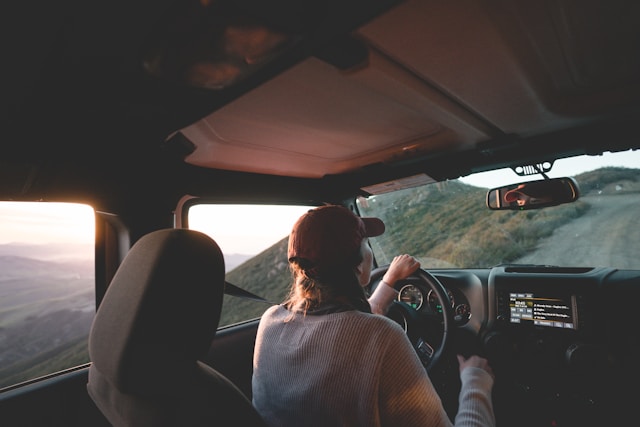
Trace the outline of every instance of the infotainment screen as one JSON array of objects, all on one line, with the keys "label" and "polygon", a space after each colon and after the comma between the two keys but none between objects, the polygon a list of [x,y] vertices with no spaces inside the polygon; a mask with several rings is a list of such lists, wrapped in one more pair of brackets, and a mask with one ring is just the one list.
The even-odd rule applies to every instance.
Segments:
[{"label": "infotainment screen", "polygon": [[537,326],[570,329],[576,329],[575,322],[576,322],[574,308],[575,306],[573,297],[559,297],[539,296],[532,293],[509,293],[510,323],[530,323]]}]

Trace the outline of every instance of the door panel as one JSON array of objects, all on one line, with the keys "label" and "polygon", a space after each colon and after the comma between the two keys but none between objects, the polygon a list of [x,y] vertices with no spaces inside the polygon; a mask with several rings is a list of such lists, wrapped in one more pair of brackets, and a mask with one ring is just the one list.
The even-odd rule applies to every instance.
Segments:
[{"label": "door panel", "polygon": [[253,353],[257,329],[259,320],[255,320],[220,329],[216,334],[209,351],[204,361],[224,375],[235,384],[251,399],[251,381],[252,373]]},{"label": "door panel", "polygon": [[21,386],[17,386],[0,393],[0,417],[3,426],[12,427],[50,427],[54,426],[77,427],[105,427],[109,425],[88,395],[86,387],[88,376],[88,366],[80,368]]}]

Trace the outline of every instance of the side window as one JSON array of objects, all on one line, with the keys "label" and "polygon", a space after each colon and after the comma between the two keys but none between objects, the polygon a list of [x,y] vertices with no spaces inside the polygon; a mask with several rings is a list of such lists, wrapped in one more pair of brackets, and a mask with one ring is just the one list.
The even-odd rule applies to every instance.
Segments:
[{"label": "side window", "polygon": [[95,313],[95,274],[94,261],[95,219],[93,209],[85,205],[41,202],[0,202],[0,389],[9,386],[89,362],[87,340],[91,322]]},{"label": "side window", "polygon": [[189,228],[204,232],[216,241],[224,254],[226,270],[226,281],[263,298],[270,303],[265,303],[254,299],[225,295],[220,323],[220,327],[259,317],[271,303],[277,304],[283,301],[289,291],[291,278],[287,257],[288,236],[295,221],[312,206],[258,205],[197,204],[189,208],[187,216]]}]

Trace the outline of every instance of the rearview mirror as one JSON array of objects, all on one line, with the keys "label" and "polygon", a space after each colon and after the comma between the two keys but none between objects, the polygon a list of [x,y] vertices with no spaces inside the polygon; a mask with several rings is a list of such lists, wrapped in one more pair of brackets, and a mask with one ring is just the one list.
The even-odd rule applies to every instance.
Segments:
[{"label": "rearview mirror", "polygon": [[577,182],[572,178],[566,177],[561,178],[556,178],[525,182],[496,188],[489,190],[487,194],[487,206],[493,210],[516,210],[535,209],[567,203],[573,202],[579,198],[579,190]]}]

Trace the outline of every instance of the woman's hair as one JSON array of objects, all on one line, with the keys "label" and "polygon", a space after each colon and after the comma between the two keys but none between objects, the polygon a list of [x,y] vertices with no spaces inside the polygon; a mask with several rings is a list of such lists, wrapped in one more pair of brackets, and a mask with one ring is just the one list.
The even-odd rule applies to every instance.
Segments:
[{"label": "woman's hair", "polygon": [[336,305],[365,312],[372,312],[364,290],[359,281],[354,269],[362,262],[363,258],[361,247],[357,251],[353,256],[349,257],[341,264],[322,270],[315,268],[303,258],[291,258],[290,265],[293,282],[288,296],[284,303],[285,307],[293,312],[300,312],[304,314],[330,305]]}]

